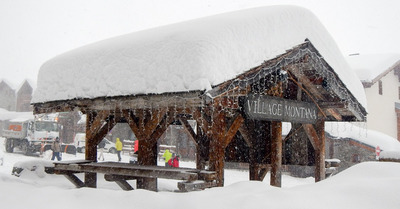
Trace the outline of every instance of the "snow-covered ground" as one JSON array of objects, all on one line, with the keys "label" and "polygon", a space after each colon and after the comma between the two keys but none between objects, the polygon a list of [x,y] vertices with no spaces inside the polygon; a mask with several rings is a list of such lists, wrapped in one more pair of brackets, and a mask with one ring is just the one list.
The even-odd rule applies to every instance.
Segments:
[{"label": "snow-covered ground", "polygon": [[[0,156],[4,157],[4,164],[0,168],[0,202],[1,208],[14,209],[41,208],[39,209],[51,208],[64,209],[94,208],[98,209],[105,208],[169,209],[167,208],[180,209],[196,208],[207,209],[219,209],[282,208],[294,209],[299,208],[347,208],[374,209],[378,208],[391,209],[400,209],[400,163],[367,162],[350,168],[322,182],[315,183],[313,178],[301,179],[283,175],[283,188],[272,187],[268,184],[269,180],[268,174],[264,182],[248,181],[248,171],[225,169],[225,187],[208,189],[199,192],[181,193],[172,192],[176,189],[177,181],[158,179],[160,192],[155,192],[143,190],[123,191],[115,183],[107,182],[99,175],[97,189],[85,188],[76,189],[65,177],[56,175],[49,175],[40,170],[40,166],[36,171],[22,171],[20,178],[10,174],[15,164],[25,165],[36,164],[44,161],[48,163],[51,153],[46,153],[43,158],[36,156],[27,156],[17,153],[4,153],[4,139],[0,137]],[[63,160],[84,159],[84,154],[73,155],[63,154]],[[106,152],[105,156],[107,161],[117,161],[117,156]],[[181,162],[181,166],[194,167],[194,162]],[[123,161],[127,163],[130,157],[123,155]]]}]

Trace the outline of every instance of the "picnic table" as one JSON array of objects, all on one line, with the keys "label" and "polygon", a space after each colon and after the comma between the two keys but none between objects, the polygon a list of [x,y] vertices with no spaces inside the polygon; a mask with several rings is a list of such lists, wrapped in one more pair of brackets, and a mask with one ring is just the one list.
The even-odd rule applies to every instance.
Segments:
[{"label": "picnic table", "polygon": [[46,170],[47,173],[63,175],[77,187],[86,187],[85,183],[74,174],[79,173],[103,173],[105,180],[116,182],[123,190],[130,190],[135,189],[126,181],[141,178],[152,178],[156,179],[159,178],[181,180],[183,181],[178,183],[178,189],[181,191],[188,191],[204,189],[215,186],[216,173],[212,171],[194,169],[190,168],[178,168],[158,166],[141,165],[129,163],[113,162],[95,162],[87,160],[76,160],[72,161],[66,161],[54,162],[54,167]]}]

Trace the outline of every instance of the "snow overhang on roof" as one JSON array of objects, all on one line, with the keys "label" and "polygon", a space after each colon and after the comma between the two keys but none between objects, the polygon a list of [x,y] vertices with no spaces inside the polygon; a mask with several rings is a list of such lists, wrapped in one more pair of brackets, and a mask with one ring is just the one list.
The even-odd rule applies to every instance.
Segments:
[{"label": "snow overhang on roof", "polygon": [[38,84],[31,103],[41,103],[66,100],[145,94],[156,94],[172,92],[181,92],[210,90],[214,86],[233,78],[250,69],[261,64],[266,60],[274,58],[295,46],[304,43],[306,39],[310,40],[324,58],[335,71],[340,79],[362,105],[366,107],[365,95],[361,84],[354,73],[349,67],[335,43],[326,30],[315,16],[307,10],[296,6],[274,6],[250,9],[222,14],[138,32],[110,39],[79,48],[61,55],[50,60],[41,67],[38,78]]}]

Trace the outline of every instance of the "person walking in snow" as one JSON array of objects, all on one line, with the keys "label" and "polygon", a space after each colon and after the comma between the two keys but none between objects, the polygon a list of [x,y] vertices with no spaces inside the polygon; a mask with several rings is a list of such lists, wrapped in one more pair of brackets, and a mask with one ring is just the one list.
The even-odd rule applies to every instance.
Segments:
[{"label": "person walking in snow", "polygon": [[56,157],[58,161],[61,161],[61,155],[60,157],[61,147],[59,137],[56,137],[56,138],[53,142],[51,146],[51,149],[53,152],[51,160],[55,160]]},{"label": "person walking in snow", "polygon": [[177,155],[173,154],[173,156],[168,162],[168,163],[171,167],[175,167],[178,168],[179,166],[179,155]]},{"label": "person walking in snow", "polygon": [[122,143],[119,138],[116,138],[115,148],[116,148],[118,158],[118,162],[122,161],[121,160],[121,157],[122,145],[123,147]]},{"label": "person walking in snow", "polygon": [[166,149],[162,157],[164,158],[165,162],[165,167],[171,167],[168,162],[169,162],[172,157],[172,153],[167,149]]},{"label": "person walking in snow", "polygon": [[99,143],[98,147],[100,152],[98,159],[99,161],[102,157],[102,161],[104,161],[104,156],[103,151],[104,153],[105,144],[106,144],[104,139]]}]

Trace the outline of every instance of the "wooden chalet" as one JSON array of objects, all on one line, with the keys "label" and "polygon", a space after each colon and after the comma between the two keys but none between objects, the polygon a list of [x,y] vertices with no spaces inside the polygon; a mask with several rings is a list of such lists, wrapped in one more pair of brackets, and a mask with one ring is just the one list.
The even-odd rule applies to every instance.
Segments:
[{"label": "wooden chalet", "polygon": [[[106,173],[109,179],[113,179],[126,188],[130,188],[126,184],[126,179],[137,179],[137,187],[153,190],[157,190],[157,178],[167,178],[171,175],[177,175],[177,170],[161,168],[157,166],[157,141],[170,124],[182,124],[195,143],[197,149],[196,158],[196,170],[189,173],[210,173],[206,178],[191,175],[176,177],[190,182],[196,179],[204,179],[212,186],[224,186],[224,162],[244,162],[249,164],[250,180],[263,180],[267,172],[271,173],[271,185],[281,186],[281,169],[283,165],[302,165],[315,166],[315,180],[319,181],[325,178],[325,141],[324,122],[329,121],[364,121],[366,116],[365,109],[343,83],[335,72],[309,40],[305,42],[290,49],[285,53],[250,69],[234,78],[214,86],[209,90],[155,94],[102,97],[87,99],[83,98],[58,101],[52,101],[33,104],[35,114],[78,110],[87,115],[86,128],[86,150],[84,162],[68,162],[55,164],[55,173],[65,175],[79,186],[96,187],[96,172]],[[138,165],[130,167],[123,163],[111,163],[105,164],[97,163],[97,151],[96,146],[117,123],[127,123],[139,140]],[[282,122],[291,122],[291,130],[286,137],[282,139]],[[77,172],[85,172],[85,179],[81,183],[73,174]],[[188,120],[195,120],[197,124],[195,130],[189,125]],[[139,168],[150,168],[145,172],[138,172]],[[78,167],[89,162],[90,166]],[[179,170],[180,174],[189,172]]]}]

